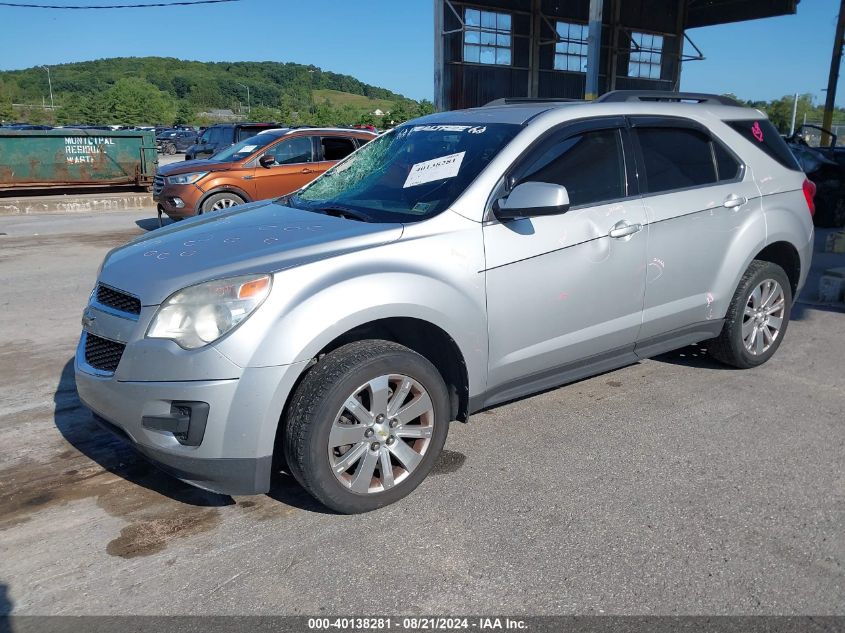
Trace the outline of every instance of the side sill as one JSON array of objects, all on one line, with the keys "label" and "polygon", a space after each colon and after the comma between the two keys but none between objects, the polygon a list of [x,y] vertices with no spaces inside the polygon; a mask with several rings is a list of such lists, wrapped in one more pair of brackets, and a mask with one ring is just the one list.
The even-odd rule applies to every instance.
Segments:
[{"label": "side sill", "polygon": [[573,382],[594,375],[635,363],[639,360],[633,350],[633,345],[621,348],[556,367],[505,383],[494,389],[470,398],[469,409],[471,413],[508,401]]},{"label": "side sill", "polygon": [[635,345],[634,352],[640,360],[649,358],[696,343],[717,337],[721,332],[726,319],[714,319],[709,321],[701,322],[684,327],[640,341]]},{"label": "side sill", "polygon": [[470,397],[468,411],[472,414],[492,406],[574,382],[578,380],[626,366],[651,357],[716,337],[721,333],[725,320],[720,318],[708,321],[701,322],[637,342],[634,346],[621,348],[573,362],[506,383],[492,390]]}]

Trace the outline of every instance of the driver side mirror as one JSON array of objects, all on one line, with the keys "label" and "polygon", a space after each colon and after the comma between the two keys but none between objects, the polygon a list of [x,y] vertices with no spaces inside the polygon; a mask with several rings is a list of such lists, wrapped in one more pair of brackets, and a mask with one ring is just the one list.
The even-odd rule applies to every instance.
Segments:
[{"label": "driver side mirror", "polygon": [[569,194],[564,186],[550,183],[536,182],[523,182],[515,187],[508,196],[499,199],[494,202],[493,211],[496,217],[500,220],[539,216],[555,215],[566,212],[570,206]]},{"label": "driver side mirror", "polygon": [[270,154],[263,154],[258,160],[259,165],[264,168],[269,168],[274,165],[276,161],[274,156]]}]

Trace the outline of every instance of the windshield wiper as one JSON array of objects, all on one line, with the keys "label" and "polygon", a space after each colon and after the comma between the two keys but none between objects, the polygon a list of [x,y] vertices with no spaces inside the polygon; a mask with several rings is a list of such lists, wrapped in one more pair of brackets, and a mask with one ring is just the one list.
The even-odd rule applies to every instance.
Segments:
[{"label": "windshield wiper", "polygon": [[374,218],[356,209],[344,206],[336,205],[322,207],[306,208],[305,210],[341,218],[365,222],[375,222]]}]

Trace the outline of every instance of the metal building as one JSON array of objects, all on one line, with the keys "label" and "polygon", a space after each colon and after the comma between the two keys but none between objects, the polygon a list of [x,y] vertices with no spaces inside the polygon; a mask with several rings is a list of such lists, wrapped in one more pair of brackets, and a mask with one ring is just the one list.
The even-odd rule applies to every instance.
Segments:
[{"label": "metal building", "polygon": [[702,54],[685,34],[686,29],[795,13],[799,0],[435,0],[435,106],[440,110],[477,106],[501,97],[590,98],[613,89],[679,89],[682,61],[703,58]]}]

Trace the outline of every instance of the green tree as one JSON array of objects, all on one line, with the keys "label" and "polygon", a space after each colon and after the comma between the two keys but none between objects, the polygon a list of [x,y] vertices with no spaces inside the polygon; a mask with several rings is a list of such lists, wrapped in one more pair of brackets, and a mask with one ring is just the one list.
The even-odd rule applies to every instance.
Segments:
[{"label": "green tree", "polygon": [[374,114],[368,112],[363,114],[359,118],[358,123],[362,125],[368,125],[377,126],[380,122]]},{"label": "green tree", "polygon": [[262,122],[275,122],[279,120],[279,113],[277,109],[268,107],[263,105],[257,105],[251,109],[249,116],[250,120]]},{"label": "green tree", "polygon": [[78,94],[72,93],[73,94],[63,95],[60,99],[60,106],[56,113],[56,120],[58,124],[63,125],[79,123],[82,121],[82,100]]},{"label": "green tree", "polygon": [[0,97],[0,122],[6,123],[15,121],[17,116],[13,107],[11,97]]},{"label": "green tree", "polygon": [[[764,108],[771,122],[783,133],[788,133],[791,123],[794,101],[794,95],[788,95],[776,100],[769,102]],[[808,119],[816,118],[810,115],[814,109],[812,102],[812,94],[799,95],[797,107],[796,127],[800,126],[804,119],[806,113]]]},{"label": "green tree", "polygon": [[435,112],[435,108],[433,103],[429,100],[423,99],[417,105],[415,117],[420,117],[425,116]]},{"label": "green tree", "polygon": [[40,107],[32,107],[26,109],[23,114],[24,115],[23,120],[29,123],[36,124],[45,124],[50,120],[46,110]]},{"label": "green tree", "polygon": [[187,100],[181,100],[179,103],[174,121],[174,125],[186,125],[193,124],[196,116],[196,113]]},{"label": "green tree", "polygon": [[394,126],[399,125],[413,117],[408,111],[403,103],[397,103],[384,118],[385,124],[389,124]]},{"label": "green tree", "polygon": [[80,109],[81,121],[71,121],[89,124],[101,124],[106,122],[108,118],[108,114],[106,110],[105,95],[101,93],[97,94],[87,94],[82,97]]},{"label": "green tree", "polygon": [[118,80],[104,95],[105,112],[111,122],[122,124],[161,123],[174,120],[175,116],[175,108],[171,98],[166,94],[145,80],[132,77]]},{"label": "green tree", "polygon": [[216,82],[208,78],[203,78],[195,84],[191,86],[188,96],[191,103],[196,106],[211,107],[222,107],[225,103],[223,94]]}]

